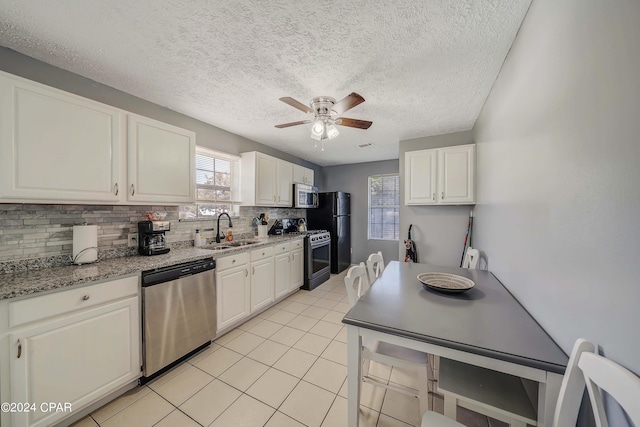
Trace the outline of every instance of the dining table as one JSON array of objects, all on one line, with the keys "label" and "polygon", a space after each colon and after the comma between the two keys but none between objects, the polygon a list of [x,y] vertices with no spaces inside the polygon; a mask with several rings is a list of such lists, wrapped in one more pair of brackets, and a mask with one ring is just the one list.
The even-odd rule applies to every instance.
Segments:
[{"label": "dining table", "polygon": [[[345,315],[343,321],[347,327],[348,403],[348,426],[355,427],[359,426],[359,408],[361,384],[362,340],[376,340],[410,348],[437,356],[508,374],[538,383],[537,406],[538,427],[551,425],[568,357],[549,335],[513,295],[488,271],[418,263],[391,261],[369,289]],[[423,285],[417,276],[434,272],[454,274],[474,281],[474,286],[463,292],[442,292]]]}]

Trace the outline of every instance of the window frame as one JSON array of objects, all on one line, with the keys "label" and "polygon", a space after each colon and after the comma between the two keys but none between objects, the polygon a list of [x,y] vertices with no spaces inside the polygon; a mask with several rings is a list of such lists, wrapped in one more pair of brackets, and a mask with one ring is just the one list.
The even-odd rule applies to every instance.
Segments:
[{"label": "window frame", "polygon": [[[195,156],[202,155],[221,160],[230,161],[231,186],[230,184],[231,200],[203,199],[198,199],[199,189],[211,189],[211,186],[197,184],[197,178],[194,184],[195,190],[194,203],[189,205],[181,205],[179,215],[182,216],[183,211],[182,207],[193,206],[197,216],[194,218],[184,218],[180,217],[180,221],[191,221],[208,220],[216,217],[216,215],[208,216],[200,216],[198,206],[201,205],[231,205],[229,213],[231,217],[239,217],[239,207],[241,203],[240,196],[240,156],[228,153],[221,152],[207,147],[200,146],[196,146]],[[197,171],[197,163],[194,158],[194,167]]]},{"label": "window frame", "polygon": [[[384,209],[396,209],[399,216],[400,204],[400,174],[399,173],[377,174],[368,176],[368,192],[367,227],[367,236],[368,240],[396,241],[400,241],[400,233],[399,226],[400,224],[399,217],[396,223],[396,229],[394,234],[396,234],[397,238],[388,239],[382,236],[378,237],[376,236],[372,237],[372,221],[371,223],[372,215],[372,208],[383,209],[383,215],[384,213]],[[372,178],[383,178],[385,177],[395,177],[398,181],[398,188],[396,193],[397,203],[393,205],[381,206],[372,206],[371,194],[372,186]]]}]

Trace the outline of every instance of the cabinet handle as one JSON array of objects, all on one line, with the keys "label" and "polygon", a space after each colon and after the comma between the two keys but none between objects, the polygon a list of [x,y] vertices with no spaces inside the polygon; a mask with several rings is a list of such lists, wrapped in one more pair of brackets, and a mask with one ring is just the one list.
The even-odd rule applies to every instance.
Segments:
[{"label": "cabinet handle", "polygon": [[434,191],[433,196],[433,201],[437,200],[436,199],[436,194]]},{"label": "cabinet handle", "polygon": [[274,194],[273,199],[273,201],[276,202],[276,197]]},{"label": "cabinet handle", "polygon": [[134,196],[135,194],[135,189],[134,184],[131,184],[131,195]]},{"label": "cabinet handle", "polygon": [[444,200],[445,196],[445,194],[443,191],[441,195],[442,200]]},{"label": "cabinet handle", "polygon": [[252,267],[252,275],[255,275],[255,267]]},{"label": "cabinet handle", "polygon": [[277,196],[277,200],[279,203],[281,199],[280,196]]},{"label": "cabinet handle", "polygon": [[245,277],[248,277],[248,269],[245,269]]},{"label": "cabinet handle", "polygon": [[114,188],[116,197],[118,195],[119,191],[118,183],[115,183]]},{"label": "cabinet handle", "polygon": [[22,350],[22,346],[21,339],[18,339],[17,344],[18,342],[18,352],[17,357],[18,359],[21,358]]},{"label": "cabinet handle", "polygon": [[236,259],[234,259],[233,258],[232,263],[235,263],[236,261]]},{"label": "cabinet handle", "polygon": [[90,299],[90,295],[84,295],[82,298],[83,301],[86,301]]}]

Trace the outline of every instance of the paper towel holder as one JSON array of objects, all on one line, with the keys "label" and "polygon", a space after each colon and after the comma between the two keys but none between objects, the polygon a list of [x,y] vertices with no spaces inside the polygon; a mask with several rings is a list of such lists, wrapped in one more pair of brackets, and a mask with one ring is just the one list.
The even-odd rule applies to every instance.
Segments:
[{"label": "paper towel holder", "polygon": [[81,262],[77,262],[78,258],[86,251],[93,249],[97,250],[96,251],[96,258],[98,255],[98,247],[87,247],[78,252],[74,258],[71,254],[70,257],[73,264],[78,265],[89,264],[97,261]]},{"label": "paper towel holder", "polygon": [[[73,241],[73,248],[72,255],[69,256],[70,260],[73,264],[80,265],[92,263],[98,261],[97,232],[97,225],[89,226],[86,221],[83,224],[73,227],[74,236]],[[95,250],[95,255],[92,256],[85,253],[90,250]]]}]

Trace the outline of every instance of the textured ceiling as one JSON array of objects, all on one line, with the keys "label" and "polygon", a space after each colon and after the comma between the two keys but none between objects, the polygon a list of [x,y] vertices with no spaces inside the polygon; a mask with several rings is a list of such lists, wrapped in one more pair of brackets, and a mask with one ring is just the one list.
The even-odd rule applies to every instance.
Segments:
[{"label": "textured ceiling", "polygon": [[[348,1],[276,0],[161,0],[72,0],[0,0],[0,45],[121,90],[321,165],[330,165],[398,158],[398,141],[471,129],[498,73],[531,0],[356,0]],[[355,90],[367,100],[343,116],[374,121],[369,130],[340,127],[340,136],[325,143],[325,152],[315,149],[308,124],[277,130],[275,124],[307,119],[305,114],[277,100],[288,95],[305,104],[318,95],[340,99]],[[358,149],[356,145],[373,142],[370,148]]]}]

